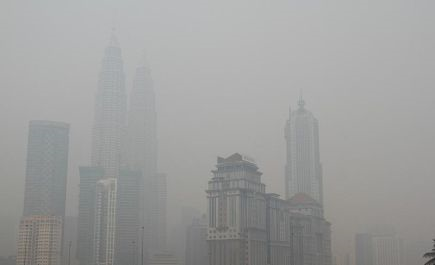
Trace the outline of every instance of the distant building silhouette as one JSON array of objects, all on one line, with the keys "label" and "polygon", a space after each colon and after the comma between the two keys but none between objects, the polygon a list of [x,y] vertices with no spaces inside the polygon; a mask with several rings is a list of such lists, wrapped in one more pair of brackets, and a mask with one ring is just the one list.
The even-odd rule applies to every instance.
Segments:
[{"label": "distant building silhouette", "polygon": [[120,167],[122,162],[122,142],[125,137],[126,130],[127,114],[127,97],[125,89],[125,79],[121,51],[116,37],[112,34],[109,44],[105,49],[99,76],[98,87],[95,98],[95,109],[93,129],[92,146],[91,160],[92,166],[104,168],[104,176],[107,178],[115,178],[118,176]]},{"label": "distant building silhouette", "polygon": [[93,251],[94,229],[96,189],[96,183],[104,177],[104,169],[97,167],[79,167],[80,178],[79,193],[78,219],[77,232],[77,248],[76,257],[79,261],[80,265],[93,265],[94,252]]},{"label": "distant building silhouette", "polygon": [[355,238],[355,253],[356,265],[390,265],[395,264],[402,265],[404,264],[403,249],[403,242],[397,235],[394,228],[391,226],[379,226],[379,225],[369,230],[369,233],[357,234]]},{"label": "distant building silhouette", "polygon": [[[116,200],[109,212],[101,211],[105,209],[99,202],[96,194],[103,195],[105,184],[116,190],[116,180],[119,176],[120,170],[123,163],[123,144],[126,138],[127,120],[127,97],[125,89],[125,80],[121,50],[113,32],[108,45],[105,49],[100,71],[97,91],[95,97],[95,107],[91,154],[91,167],[80,167],[80,190],[79,201],[77,257],[81,265],[91,265],[101,263],[111,265],[114,261],[114,246],[111,242],[115,237],[115,228],[116,218],[112,220],[112,215],[116,217]],[[110,220],[114,227],[107,227],[103,222]],[[100,240],[110,240],[103,245]],[[104,181],[99,181],[109,179],[110,185]],[[116,198],[116,194],[111,198]]]},{"label": "distant building silhouette", "polygon": [[155,103],[155,94],[150,70],[144,59],[141,65],[137,68],[130,96],[130,102],[128,114],[128,125],[125,149],[126,164],[128,168],[141,171],[143,175],[142,203],[141,207],[142,218],[141,223],[144,228],[145,240],[145,247],[148,254],[160,252],[166,250],[167,245],[166,240],[166,175],[158,173],[157,164],[158,151],[157,132],[157,123]]},{"label": "distant building silhouette", "polygon": [[25,187],[23,216],[20,220],[16,264],[21,265],[57,265],[61,263],[62,245],[63,223],[65,216],[66,186],[67,180],[68,155],[69,137],[69,125],[65,123],[49,121],[30,121],[29,126]]},{"label": "distant building silhouette", "polygon": [[322,167],[320,162],[319,139],[319,127],[318,122],[312,113],[305,108],[305,102],[301,96],[298,102],[298,109],[294,111],[289,111],[289,118],[286,123],[285,132],[287,155],[285,171],[285,180],[286,198],[289,200],[291,212],[299,215],[299,224],[303,226],[303,265],[330,265],[332,261],[330,223],[324,219],[323,206],[323,192]]},{"label": "distant building silhouette", "polygon": [[115,264],[124,265],[136,265],[141,253],[141,240],[142,214],[141,210],[143,177],[142,172],[139,170],[121,169],[118,179],[117,196],[116,230],[115,259]]},{"label": "distant building silhouette", "polygon": [[286,198],[289,199],[298,193],[303,193],[307,194],[321,204],[323,203],[322,167],[320,162],[319,143],[319,133],[318,122],[312,113],[305,108],[305,101],[301,98],[298,103],[298,109],[294,111],[290,111],[285,130],[285,136],[287,144],[287,157],[285,171],[285,178]]},{"label": "distant building silhouette", "polygon": [[36,215],[51,215],[64,217],[65,213],[66,190],[68,162],[69,128],[68,124],[60,122],[46,121],[30,121],[29,128],[27,151],[27,158],[23,216]]},{"label": "distant building silhouette", "polygon": [[373,262],[373,247],[372,238],[371,234],[365,233],[360,233],[355,235],[355,259],[356,265],[374,265]]},{"label": "distant building silhouette", "polygon": [[208,265],[209,263],[208,251],[207,242],[207,232],[208,228],[207,223],[207,219],[206,215],[203,215],[202,218],[197,218],[193,219],[192,224],[187,227],[186,236],[185,247],[186,245],[185,254],[185,265]]}]

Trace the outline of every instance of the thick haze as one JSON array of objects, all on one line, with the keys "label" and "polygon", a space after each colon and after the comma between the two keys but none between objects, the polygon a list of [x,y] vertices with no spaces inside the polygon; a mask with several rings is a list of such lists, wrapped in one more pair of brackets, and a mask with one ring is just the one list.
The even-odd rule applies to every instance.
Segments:
[{"label": "thick haze", "polygon": [[170,221],[179,218],[180,207],[191,205],[204,211],[206,199],[205,189],[218,155],[227,156],[237,151],[255,157],[269,191],[283,195],[285,150],[283,132],[289,105],[296,107],[299,90],[303,89],[307,106],[320,121],[321,156],[324,172],[326,218],[332,223],[333,251],[340,265],[345,254],[353,251],[354,234],[373,224],[393,224],[407,242],[425,242],[428,248],[435,233],[434,189],[435,175],[435,2],[431,0],[331,0],[327,1],[277,0],[237,0],[61,1],[25,1],[1,0],[0,5],[0,160],[0,255],[14,254],[18,218],[22,213],[28,120],[43,119],[63,121],[71,123],[68,195],[68,212],[75,215],[77,211],[78,179],[78,165],[89,165],[93,106],[102,55],[113,26],[122,48],[128,93],[131,89],[133,75],[145,49],[154,80],[157,99],[160,171],[168,173],[168,197]]}]

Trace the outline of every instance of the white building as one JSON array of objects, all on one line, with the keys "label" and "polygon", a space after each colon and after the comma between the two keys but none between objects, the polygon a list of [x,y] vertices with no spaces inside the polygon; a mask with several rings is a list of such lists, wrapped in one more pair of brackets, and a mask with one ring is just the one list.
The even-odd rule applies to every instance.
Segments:
[{"label": "white building", "polygon": [[93,249],[93,260],[94,265],[113,265],[114,261],[116,220],[117,190],[117,180],[114,178],[107,178],[97,182],[96,189],[95,209],[94,226]]},{"label": "white building", "polygon": [[58,216],[51,216],[35,215],[33,216],[28,216],[22,217],[19,228],[18,245],[18,249],[16,263],[18,265],[61,265],[62,231],[62,217]]},{"label": "white building", "polygon": [[299,107],[296,111],[290,111],[285,130],[285,136],[287,144],[287,158],[285,170],[285,177],[286,199],[289,199],[298,193],[304,193],[313,198],[321,204],[323,203],[322,170],[319,151],[319,135],[318,122],[311,112],[305,109],[305,101],[300,99],[298,103]]}]

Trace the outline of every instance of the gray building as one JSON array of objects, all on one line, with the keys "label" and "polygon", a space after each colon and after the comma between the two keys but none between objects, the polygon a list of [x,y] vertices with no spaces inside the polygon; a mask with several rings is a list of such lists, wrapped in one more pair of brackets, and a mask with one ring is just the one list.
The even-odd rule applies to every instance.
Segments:
[{"label": "gray building", "polygon": [[166,175],[158,173],[157,164],[158,150],[155,101],[155,95],[150,70],[144,61],[136,70],[136,72],[130,96],[130,102],[128,114],[128,125],[125,149],[126,164],[130,169],[139,170],[143,173],[142,205],[140,206],[142,215],[142,226],[144,226],[145,242],[145,248],[148,253],[154,253],[166,250]]},{"label": "gray building", "polygon": [[323,203],[322,168],[320,161],[319,144],[319,133],[318,122],[312,113],[305,108],[305,101],[301,98],[298,103],[298,109],[289,113],[289,118],[286,123],[285,132],[287,155],[285,170],[285,178],[286,198],[289,199],[298,193],[306,193],[321,204]]},{"label": "gray building", "polygon": [[115,253],[115,264],[120,265],[136,265],[140,255],[142,246],[141,237],[142,218],[140,209],[141,203],[141,196],[143,181],[142,171],[137,170],[121,169],[118,179],[117,196],[116,230]]},{"label": "gray building", "polygon": [[373,252],[372,235],[367,233],[360,233],[355,235],[355,264],[358,265],[373,265]]},{"label": "gray building", "polygon": [[52,215],[64,217],[65,213],[66,190],[68,161],[69,127],[67,123],[48,121],[30,121],[29,128],[27,151],[27,159],[25,185],[23,216],[36,215]]},{"label": "gray building", "polygon": [[20,221],[17,246],[17,256],[16,263],[20,265],[24,264],[60,265],[61,261],[63,228],[63,223],[65,216],[66,187],[67,179],[69,134],[69,125],[61,122],[47,121],[42,121],[30,121],[28,138],[23,216]]},{"label": "gray building", "polygon": [[112,34],[109,44],[105,49],[101,65],[101,70],[99,76],[98,87],[95,98],[95,109],[93,129],[92,148],[91,158],[92,166],[100,167],[104,169],[105,178],[117,178],[122,160],[122,143],[126,133],[127,97],[125,89],[125,78],[123,68],[123,62],[119,45],[116,37]]},{"label": "gray building", "polygon": [[332,261],[330,223],[324,219],[323,206],[323,190],[322,167],[320,161],[319,138],[319,128],[318,121],[310,111],[305,108],[305,101],[300,97],[297,110],[289,112],[289,118],[286,123],[285,132],[287,155],[285,170],[285,181],[286,197],[289,201],[290,209],[297,221],[297,224],[303,226],[303,247],[302,264],[311,265],[330,265]]},{"label": "gray building", "polygon": [[78,209],[79,213],[78,218],[77,233],[77,248],[76,257],[80,264],[81,265],[89,265],[93,264],[93,244],[94,228],[96,183],[104,177],[104,170],[99,167],[79,167],[80,174],[79,197],[79,204]]},{"label": "gray building", "polygon": [[[91,158],[91,167],[80,167],[80,183],[77,250],[77,258],[81,265],[89,265],[95,263],[96,252],[101,252],[93,247],[101,245],[97,242],[95,242],[96,238],[105,238],[107,235],[98,235],[99,231],[96,228],[96,222],[106,217],[97,215],[103,213],[96,211],[96,192],[97,182],[104,179],[118,178],[123,159],[122,146],[126,136],[127,106],[126,102],[127,96],[125,90],[125,79],[121,51],[116,37],[112,34],[108,46],[105,48],[100,70],[99,77],[98,86],[95,97],[95,108],[92,141]],[[103,260],[110,260],[112,263],[111,257]]]},{"label": "gray building", "polygon": [[332,265],[331,234],[330,223],[325,220],[323,216],[323,208],[318,202],[305,193],[298,193],[289,200],[288,201],[290,211],[297,226],[302,227],[302,258],[301,263],[296,263],[294,264],[315,265]]},{"label": "gray building", "polygon": [[389,226],[377,226],[368,233],[361,233],[356,235],[355,240],[355,253],[356,265],[383,265],[404,264],[403,249],[403,244],[402,239],[398,237],[393,227]]},{"label": "gray building", "polygon": [[209,182],[209,186],[207,191],[208,199],[209,220],[207,238],[209,250],[209,265],[243,265],[247,264],[254,265],[283,265],[302,264],[304,258],[303,253],[304,243],[303,239],[304,225],[300,220],[301,214],[291,212],[291,206],[288,201],[280,199],[277,194],[267,194],[265,185],[261,181],[261,174],[254,160],[246,156],[236,153],[226,158],[218,157],[217,169],[212,171],[214,177]]},{"label": "gray building", "polygon": [[207,241],[207,218],[204,214],[201,218],[197,218],[193,219],[192,224],[188,226],[186,230],[185,253],[185,265],[208,265],[209,263]]}]

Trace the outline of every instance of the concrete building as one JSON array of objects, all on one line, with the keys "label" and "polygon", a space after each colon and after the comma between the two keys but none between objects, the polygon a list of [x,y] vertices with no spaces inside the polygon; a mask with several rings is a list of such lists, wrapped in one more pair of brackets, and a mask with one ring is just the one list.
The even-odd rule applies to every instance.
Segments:
[{"label": "concrete building", "polygon": [[186,230],[185,251],[185,265],[208,265],[209,263],[208,251],[207,242],[207,229],[208,231],[207,222],[207,218],[205,214],[201,218],[197,218],[193,219],[192,224],[188,226]]},{"label": "concrete building", "polygon": [[115,264],[118,265],[136,265],[140,254],[141,240],[142,214],[140,210],[141,202],[141,194],[143,187],[142,177],[142,172],[137,170],[121,169],[118,179],[117,196],[116,225]]},{"label": "concrete building", "polygon": [[16,264],[19,265],[61,265],[62,233],[62,216],[31,215],[22,217],[19,227],[19,231]]},{"label": "concrete building", "polygon": [[355,264],[358,265],[373,265],[373,250],[372,235],[367,233],[360,233],[355,235]]},{"label": "concrete building", "polygon": [[355,240],[355,253],[356,265],[390,265],[395,264],[402,265],[404,264],[403,249],[403,242],[397,235],[394,228],[392,226],[378,225],[373,228],[367,233],[361,233],[356,235]]},{"label": "concrete building", "polygon": [[80,264],[81,265],[93,265],[93,257],[94,253],[93,250],[94,230],[95,208],[95,203],[96,183],[104,177],[104,170],[99,167],[79,167],[80,174],[79,197],[79,204],[78,209],[79,213],[78,218],[77,233],[77,248],[76,257]]},{"label": "concrete building", "polygon": [[288,202],[290,211],[292,214],[294,222],[298,225],[302,227],[302,263],[298,264],[313,265],[332,265],[331,234],[330,223],[323,218],[323,209],[319,202],[318,202],[305,193],[298,193],[291,198]]},{"label": "concrete building", "polygon": [[157,129],[157,121],[155,103],[155,96],[151,72],[144,59],[141,65],[137,68],[130,96],[130,102],[128,114],[128,125],[125,157],[127,158],[125,162],[128,167],[133,170],[140,170],[143,175],[142,205],[140,206],[142,214],[142,225],[144,228],[146,253],[158,253],[167,249],[166,236],[166,175],[158,173],[157,162],[158,152]]},{"label": "concrete building", "polygon": [[265,185],[261,181],[261,173],[255,163],[251,158],[236,153],[226,158],[218,157],[216,168],[218,169],[212,171],[213,177],[209,182],[207,193],[208,201],[208,214],[209,218],[208,231],[208,242],[210,257],[210,265],[224,265],[228,264],[237,265],[247,264],[254,265],[262,265],[267,264],[267,237]]},{"label": "concrete building", "polygon": [[69,125],[61,122],[45,121],[30,121],[29,126],[26,166],[26,172],[23,216],[38,215],[51,215],[64,217],[65,213],[66,188],[68,164],[69,134]]},{"label": "concrete building", "polygon": [[122,143],[124,140],[126,132],[127,112],[127,97],[125,89],[125,79],[121,51],[116,37],[112,34],[109,44],[105,49],[100,71],[99,78],[98,87],[95,98],[95,109],[93,129],[92,147],[91,160],[92,166],[104,168],[104,173],[106,178],[115,178],[118,176],[122,158]]},{"label": "concrete building", "polygon": [[61,261],[62,247],[63,221],[65,217],[66,186],[67,180],[69,134],[69,125],[65,123],[49,121],[30,121],[28,138],[23,216],[20,220],[17,253],[16,265],[25,265],[29,264],[40,265],[60,265]]},{"label": "concrete building", "polygon": [[298,213],[294,213],[289,202],[281,199],[275,194],[267,194],[265,185],[261,181],[261,173],[252,158],[236,153],[226,158],[218,157],[217,169],[212,171],[213,177],[209,182],[208,193],[208,210],[209,217],[207,238],[209,250],[209,265],[216,265],[266,265],[281,265],[304,264],[304,222],[300,219],[306,217]]},{"label": "concrete building", "polygon": [[305,108],[305,101],[301,98],[298,103],[298,109],[289,113],[289,118],[286,123],[285,132],[287,159],[285,169],[285,177],[286,199],[289,199],[298,193],[303,193],[307,194],[321,204],[323,203],[322,167],[320,162],[319,143],[319,133],[318,122],[312,113]]},{"label": "concrete building", "polygon": [[[106,257],[102,257],[101,251],[108,248],[103,246],[94,240],[112,240],[111,233],[115,231],[115,227],[109,231],[103,223],[96,223],[100,219],[105,220],[100,214],[95,207],[98,206],[95,195],[97,188],[97,182],[103,179],[109,179],[118,178],[123,159],[122,146],[126,136],[127,108],[127,97],[125,89],[125,79],[121,51],[116,37],[112,34],[108,46],[105,48],[100,70],[99,77],[98,86],[95,97],[95,108],[92,141],[91,156],[91,166],[84,167],[80,167],[80,185],[77,244],[77,258],[81,265],[88,265],[95,264],[96,256],[98,262],[107,264],[113,262],[113,253]],[[98,235],[99,232],[110,233]],[[96,230],[97,226],[104,230]],[[105,186],[101,182],[99,186]],[[94,249],[97,245],[98,249]]]},{"label": "concrete building", "polygon": [[117,192],[117,180],[114,178],[105,178],[97,182],[96,191],[94,223],[93,244],[93,265],[113,265],[114,263],[115,242],[116,220]]}]

